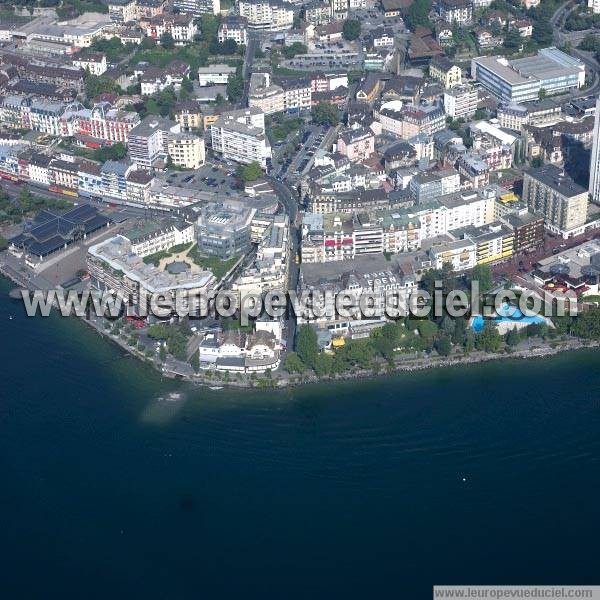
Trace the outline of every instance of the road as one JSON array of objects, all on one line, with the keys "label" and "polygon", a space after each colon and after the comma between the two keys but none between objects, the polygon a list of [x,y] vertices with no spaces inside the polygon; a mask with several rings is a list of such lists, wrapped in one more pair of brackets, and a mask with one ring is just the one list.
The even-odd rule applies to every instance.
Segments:
[{"label": "road", "polygon": [[260,39],[255,32],[249,32],[248,37],[248,43],[246,47],[242,69],[242,74],[244,81],[244,90],[242,96],[236,105],[237,108],[245,108],[248,104],[248,99],[250,76],[255,57],[256,49],[259,47]]},{"label": "road", "polygon": [[[266,176],[277,194],[290,220],[290,241],[288,275],[288,289],[296,291],[298,283],[299,271],[299,267],[296,260],[299,248],[299,231],[296,225],[296,221],[298,216],[298,205],[296,195],[289,185],[283,181],[272,176]],[[286,328],[287,348],[291,350],[294,346],[296,330],[296,320],[288,314],[286,322]]]},{"label": "road", "polygon": [[[566,19],[570,13],[578,4],[575,0],[569,0],[568,2],[564,2],[555,12],[551,18],[550,23],[554,30],[554,41],[556,46],[561,46],[568,42],[571,43],[577,43],[585,36],[580,36],[581,32],[565,32],[564,25]],[[570,97],[575,98],[594,95],[600,90],[600,66],[591,53],[585,52],[573,47],[570,53],[582,61],[585,65],[590,77],[592,78],[592,84],[584,89],[578,90],[571,92]]]}]

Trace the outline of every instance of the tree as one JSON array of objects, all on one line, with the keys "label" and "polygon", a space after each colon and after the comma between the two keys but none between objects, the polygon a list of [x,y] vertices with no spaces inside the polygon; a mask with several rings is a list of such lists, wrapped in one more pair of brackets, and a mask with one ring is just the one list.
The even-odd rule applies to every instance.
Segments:
[{"label": "tree", "polygon": [[7,239],[0,235],[0,252],[6,250],[8,247],[8,243]]},{"label": "tree", "polygon": [[356,40],[360,36],[361,30],[361,25],[360,21],[352,19],[348,19],[344,21],[343,28],[343,36],[346,40],[351,41]]},{"label": "tree", "polygon": [[108,160],[119,160],[125,157],[127,153],[127,147],[123,143],[119,142],[110,146],[106,146],[98,149],[94,152],[94,158],[100,162],[104,162]]},{"label": "tree", "polygon": [[236,102],[241,99],[244,91],[244,81],[242,77],[236,74],[237,75],[229,75],[228,79],[227,88],[227,92],[230,102]]},{"label": "tree", "polygon": [[502,346],[503,340],[496,327],[492,321],[486,319],[483,329],[475,336],[475,347],[479,350],[486,352],[498,352]]},{"label": "tree", "polygon": [[489,291],[493,287],[494,281],[493,275],[490,266],[485,264],[474,266],[474,268],[471,271],[469,279],[471,282],[476,281],[479,283],[479,289],[481,293]]},{"label": "tree", "polygon": [[205,41],[209,43],[217,37],[217,35],[219,24],[219,20],[214,15],[210,14],[202,14],[200,21],[200,29],[202,37]]},{"label": "tree", "polygon": [[249,164],[244,166],[240,166],[237,171],[238,176],[245,182],[250,182],[255,181],[259,179],[263,176],[263,171],[259,163],[255,161]]},{"label": "tree", "polygon": [[195,373],[198,373],[200,369],[199,353],[199,349],[191,356],[190,360],[190,364]]},{"label": "tree", "polygon": [[406,22],[410,29],[414,31],[419,26],[430,27],[429,15],[430,9],[431,11],[432,0],[414,0],[407,10],[404,16]]},{"label": "tree", "polygon": [[85,91],[88,98],[93,98],[103,93],[118,93],[119,89],[120,89],[117,83],[109,77],[103,75],[97,76],[90,73],[85,74]]},{"label": "tree", "polygon": [[436,340],[435,347],[439,355],[444,356],[449,356],[452,351],[452,345],[449,337],[445,335]]},{"label": "tree", "polygon": [[308,324],[304,324],[299,329],[296,347],[297,353],[302,362],[312,368],[314,368],[319,351],[317,334],[314,328]]},{"label": "tree", "polygon": [[504,46],[508,49],[513,50],[517,50],[521,48],[522,42],[522,38],[520,34],[518,29],[515,28],[508,31],[504,38]]},{"label": "tree", "polygon": [[332,356],[328,354],[321,353],[317,355],[314,367],[316,375],[320,377],[329,374],[332,370],[334,361]]},{"label": "tree", "polygon": [[324,103],[320,103],[312,108],[311,115],[314,122],[318,124],[325,125],[335,126],[339,123],[340,119],[339,109],[334,105]]},{"label": "tree", "polygon": [[284,369],[289,373],[302,373],[306,370],[306,366],[297,354],[291,351],[287,356],[284,363]]},{"label": "tree", "polygon": [[537,168],[542,167],[544,164],[543,158],[540,156],[535,156],[531,161],[531,165],[532,167]]},{"label": "tree", "polygon": [[141,42],[140,47],[143,50],[151,50],[156,47],[156,43],[154,39],[150,37],[144,37]]},{"label": "tree", "polygon": [[546,46],[551,44],[553,39],[553,29],[548,19],[539,19],[536,23],[533,29],[532,38],[534,41],[541,45]]},{"label": "tree", "polygon": [[547,91],[545,88],[541,88],[538,93],[538,96],[539,100],[542,100],[546,98],[547,96]]},{"label": "tree", "polygon": [[170,50],[174,49],[175,45],[175,42],[173,37],[171,33],[167,31],[166,31],[161,35],[160,39],[160,43],[162,47],[166,50]]},{"label": "tree", "polygon": [[307,47],[303,44],[299,42],[295,42],[289,46],[285,46],[283,49],[283,55],[288,59],[294,58],[297,54],[306,54],[308,51]]},{"label": "tree", "polygon": [[509,330],[505,337],[505,340],[508,346],[512,347],[516,347],[520,342],[520,336],[518,331],[516,327],[514,327],[510,330]]}]

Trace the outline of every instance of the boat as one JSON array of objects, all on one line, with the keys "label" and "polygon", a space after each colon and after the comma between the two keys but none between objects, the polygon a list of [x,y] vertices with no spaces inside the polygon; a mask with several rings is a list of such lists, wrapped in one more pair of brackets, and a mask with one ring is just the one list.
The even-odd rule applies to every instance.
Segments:
[{"label": "boat", "polygon": [[223,386],[210,386],[209,389],[212,390],[222,390],[223,388]]}]

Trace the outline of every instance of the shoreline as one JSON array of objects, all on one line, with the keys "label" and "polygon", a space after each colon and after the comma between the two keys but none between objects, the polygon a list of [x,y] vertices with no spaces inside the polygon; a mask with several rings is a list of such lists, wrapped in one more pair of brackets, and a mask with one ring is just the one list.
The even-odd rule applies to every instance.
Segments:
[{"label": "shoreline", "polygon": [[[201,377],[201,373],[193,376],[170,369],[131,346],[119,336],[113,335],[88,318],[79,317],[79,321],[85,324],[103,338],[111,342],[130,355],[154,369],[158,374],[173,380],[183,381],[198,387],[230,389],[282,389],[331,382],[342,382],[356,380],[374,380],[397,373],[406,373],[496,361],[516,359],[529,360],[571,352],[600,347],[600,341],[584,340],[574,338],[535,345],[527,349],[512,352],[486,353],[475,351],[469,354],[462,353],[446,357],[431,356],[410,358],[396,361],[393,365],[379,361],[376,368],[349,371],[343,374],[322,376],[303,374],[288,374],[284,377],[266,376],[255,379],[245,376],[241,379],[237,379],[237,374],[233,374],[234,380],[225,372],[218,378]],[[4,270],[0,267],[0,275],[17,286],[31,290]]]}]

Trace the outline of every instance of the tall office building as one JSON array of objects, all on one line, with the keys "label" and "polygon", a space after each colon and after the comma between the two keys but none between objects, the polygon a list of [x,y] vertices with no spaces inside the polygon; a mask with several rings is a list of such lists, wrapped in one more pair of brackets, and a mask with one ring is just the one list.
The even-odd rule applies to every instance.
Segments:
[{"label": "tall office building", "polygon": [[599,139],[600,135],[600,98],[598,98],[596,102],[595,120],[593,138],[593,146],[591,156],[589,187],[589,191],[593,203],[600,204],[600,143]]}]

